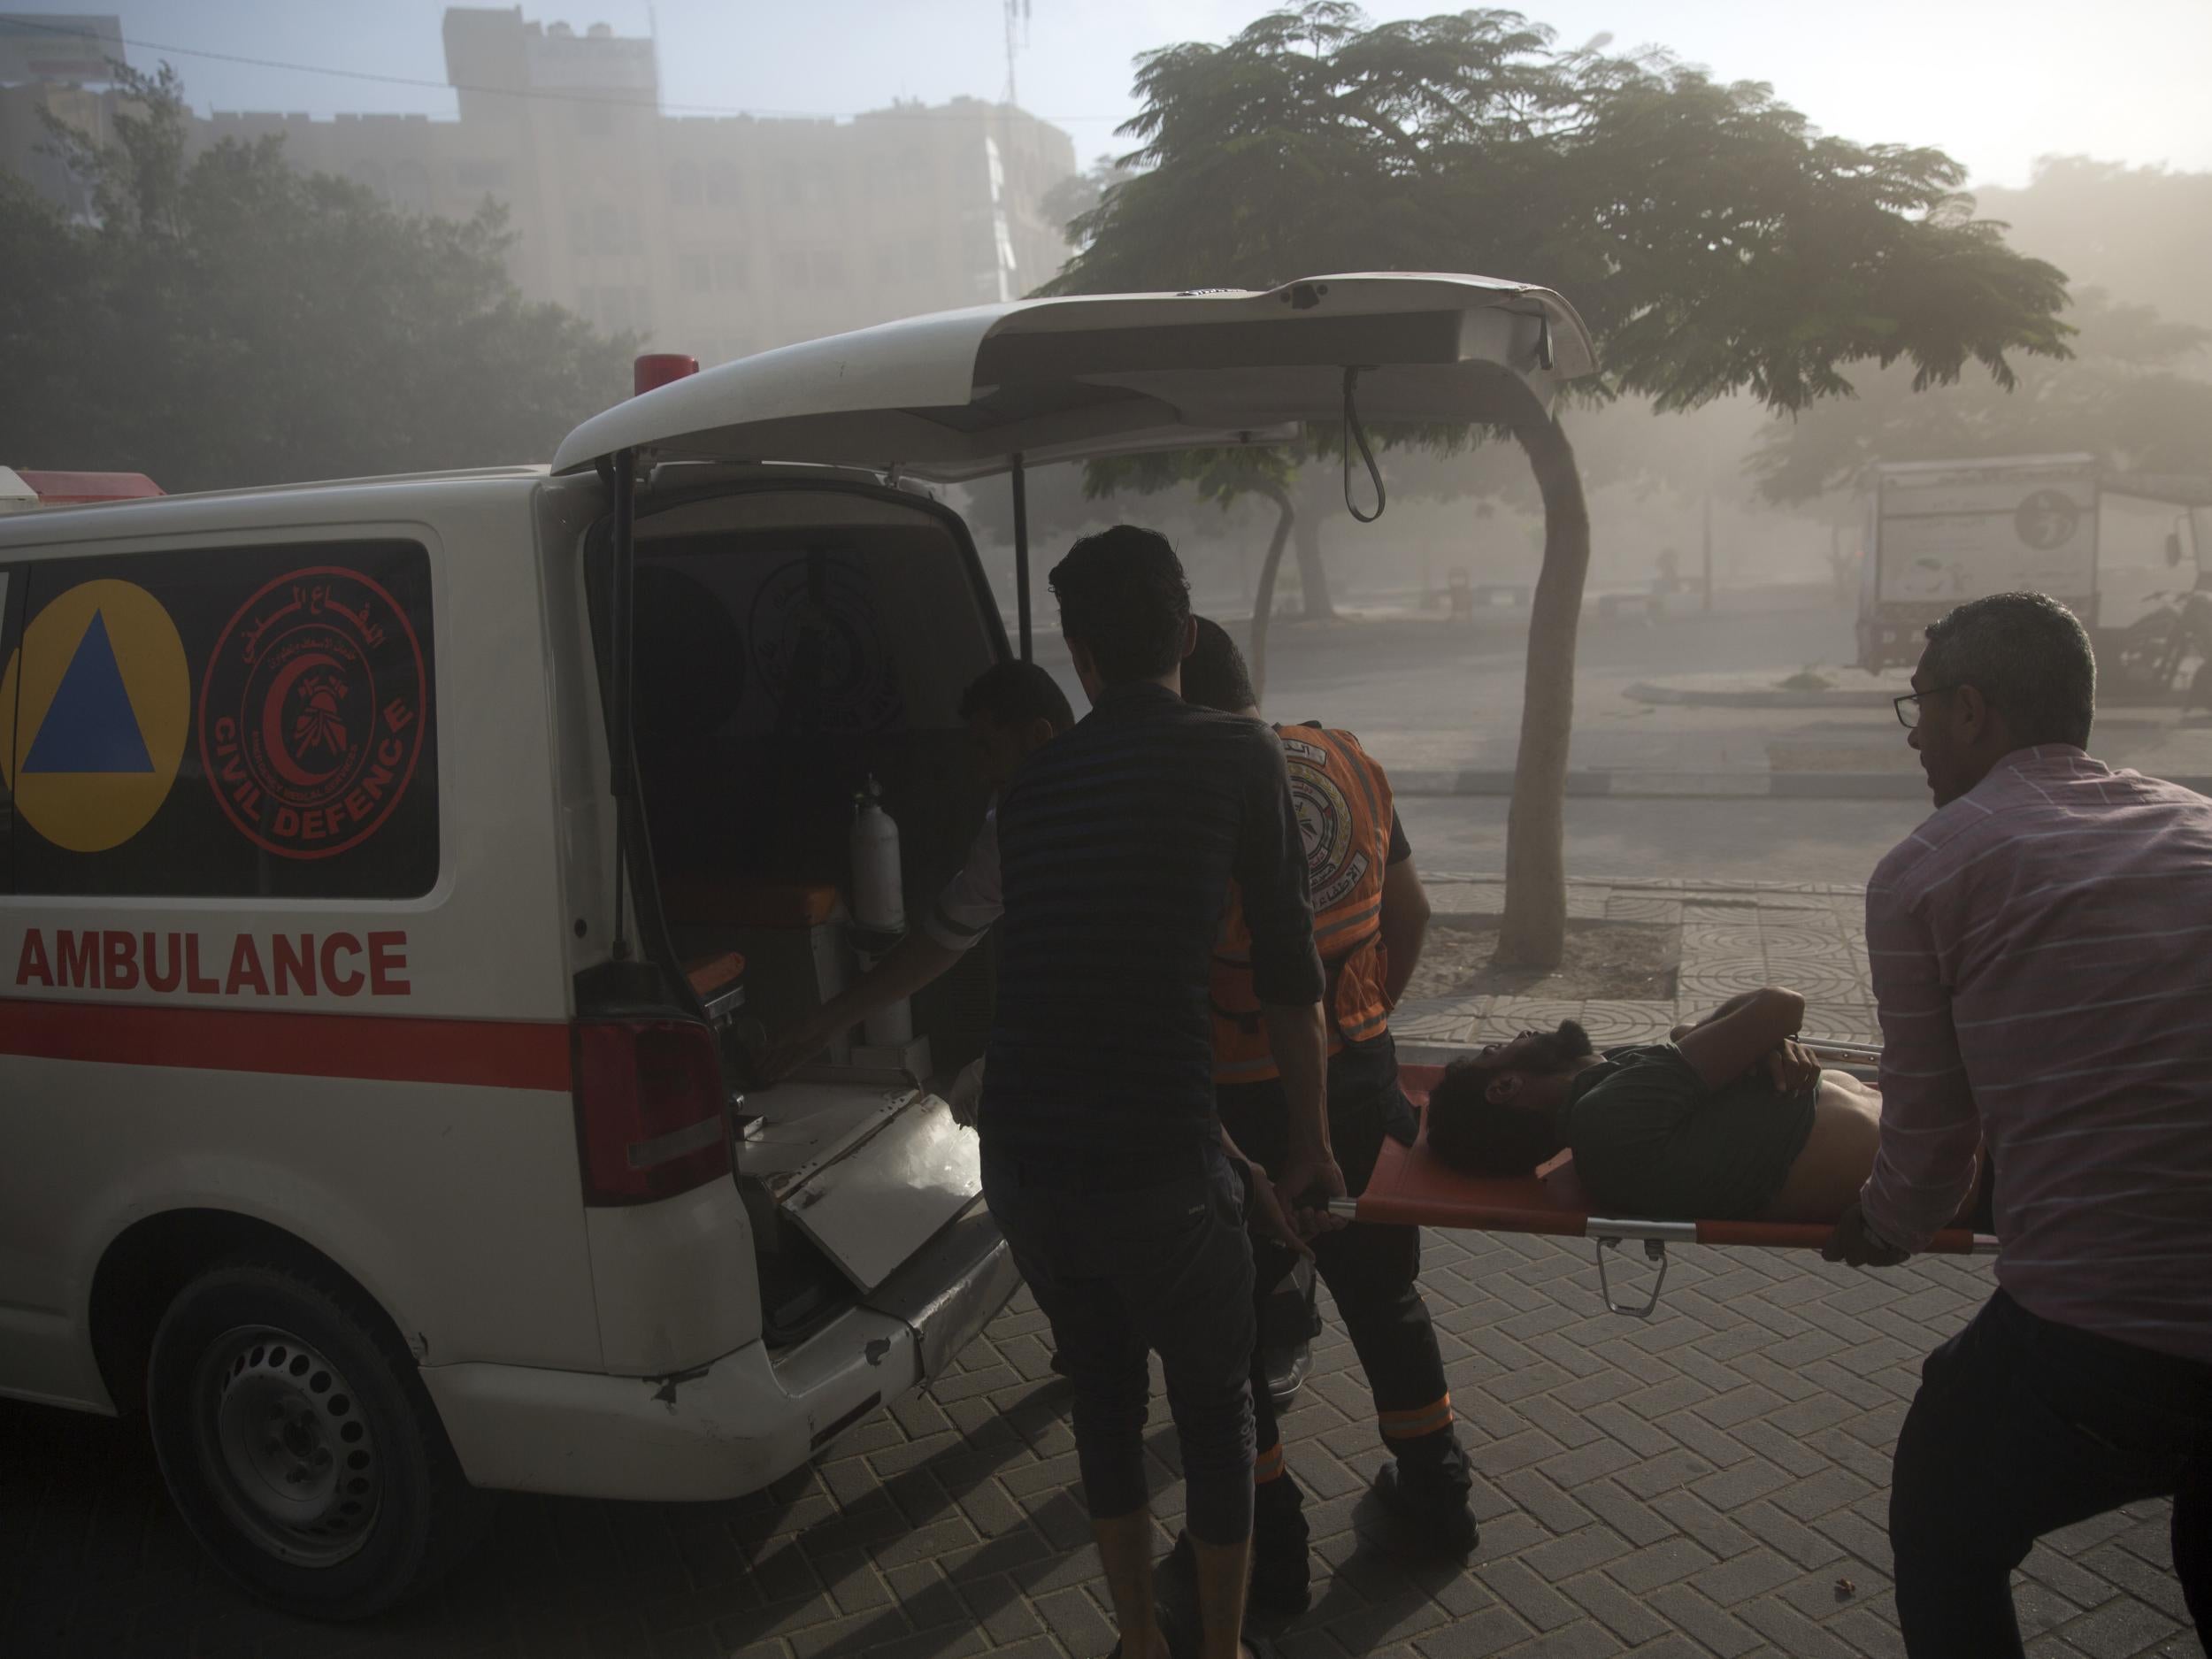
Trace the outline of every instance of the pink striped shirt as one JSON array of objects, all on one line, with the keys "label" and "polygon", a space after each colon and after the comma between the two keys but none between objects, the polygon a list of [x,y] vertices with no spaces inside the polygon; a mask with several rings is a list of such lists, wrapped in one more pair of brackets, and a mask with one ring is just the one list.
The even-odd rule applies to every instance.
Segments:
[{"label": "pink striped shirt", "polygon": [[1953,1214],[1974,1182],[1977,1140],[1985,1138],[1994,1164],[1999,1281],[2024,1307],[2043,1317],[2149,1348],[2212,1362],[2212,801],[2171,784],[2111,769],[2070,746],[2044,746],[2008,755],[1978,787],[1933,815],[1880,862],[1867,894],[1868,949],[1884,1037],[1880,1148],[1861,1202],[1868,1225],[1885,1240],[1916,1249]]}]

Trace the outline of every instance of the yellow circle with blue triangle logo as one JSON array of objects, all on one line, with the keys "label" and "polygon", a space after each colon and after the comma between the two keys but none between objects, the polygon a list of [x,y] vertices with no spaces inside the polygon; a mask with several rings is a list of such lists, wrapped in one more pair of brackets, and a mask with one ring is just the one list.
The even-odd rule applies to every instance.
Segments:
[{"label": "yellow circle with blue triangle logo", "polygon": [[190,678],[179,632],[164,607],[142,588],[119,580],[95,580],[65,590],[30,619],[0,681],[0,710],[13,710],[12,725],[0,717],[0,771],[13,793],[16,816],[54,845],[80,853],[101,852],[127,841],[149,823],[169,795],[183,753],[189,724]]}]

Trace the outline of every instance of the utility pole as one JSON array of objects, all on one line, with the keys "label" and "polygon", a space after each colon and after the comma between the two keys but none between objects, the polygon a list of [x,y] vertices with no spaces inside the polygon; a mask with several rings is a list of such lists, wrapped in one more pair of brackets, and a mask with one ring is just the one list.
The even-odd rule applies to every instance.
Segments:
[{"label": "utility pole", "polygon": [[1710,614],[1713,605],[1713,553],[1712,495],[1709,488],[1702,496],[1702,612]]}]

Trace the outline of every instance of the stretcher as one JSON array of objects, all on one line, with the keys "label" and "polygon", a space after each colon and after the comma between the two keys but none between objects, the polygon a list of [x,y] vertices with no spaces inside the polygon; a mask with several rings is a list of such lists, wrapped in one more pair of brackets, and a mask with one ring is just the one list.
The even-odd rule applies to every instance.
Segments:
[{"label": "stretcher", "polygon": [[[1594,1215],[1573,1175],[1571,1155],[1563,1155],[1526,1178],[1485,1178],[1455,1170],[1430,1154],[1425,1141],[1427,1093],[1443,1073],[1440,1066],[1409,1064],[1402,1068],[1401,1083],[1423,1116],[1423,1133],[1410,1147],[1386,1139],[1366,1189],[1356,1197],[1331,1200],[1331,1211],[1349,1220],[1493,1233],[1525,1233],[1594,1240],[1603,1303],[1613,1313],[1648,1319],[1658,1305],[1666,1278],[1669,1244],[1818,1249],[1833,1231],[1830,1224],[1656,1219]],[[1639,1241],[1655,1272],[1647,1297],[1638,1302],[1616,1295],[1607,1258],[1628,1241]],[[1925,1247],[1926,1253],[1980,1256],[1995,1254],[1997,1240],[1961,1228],[1939,1232]],[[1847,1043],[1812,1045],[1823,1064],[1862,1071],[1878,1057],[1878,1051]]]}]

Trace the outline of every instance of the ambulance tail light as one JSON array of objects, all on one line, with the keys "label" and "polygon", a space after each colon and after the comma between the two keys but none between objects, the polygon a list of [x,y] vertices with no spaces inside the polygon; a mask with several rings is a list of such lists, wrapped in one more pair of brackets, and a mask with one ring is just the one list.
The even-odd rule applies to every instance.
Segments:
[{"label": "ambulance tail light", "polygon": [[672,1197],[730,1174],[722,1077],[716,1043],[708,1026],[679,1021],[580,1021],[577,1029],[576,1102],[584,1199],[589,1205],[632,1205]]}]

